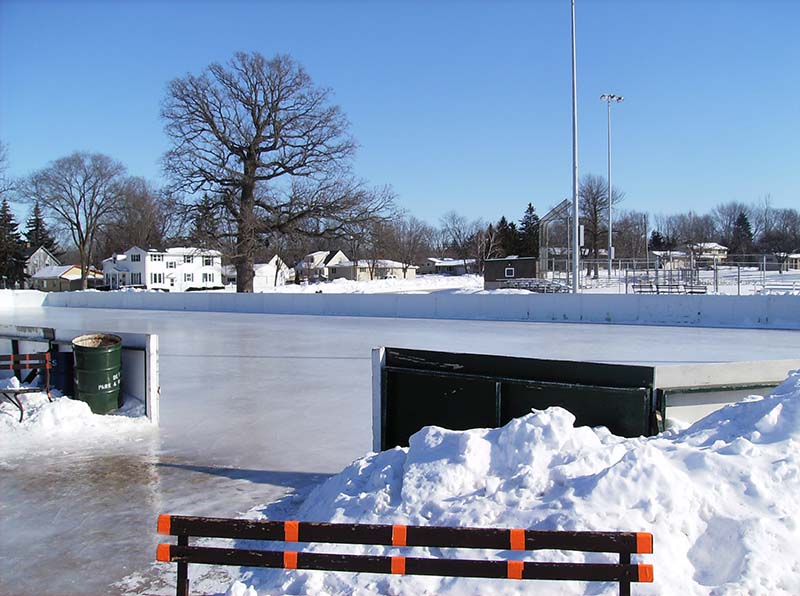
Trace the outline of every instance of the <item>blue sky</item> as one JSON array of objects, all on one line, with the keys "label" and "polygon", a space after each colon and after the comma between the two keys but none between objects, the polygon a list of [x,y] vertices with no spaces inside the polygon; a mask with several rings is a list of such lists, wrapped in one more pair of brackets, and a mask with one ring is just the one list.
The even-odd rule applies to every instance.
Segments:
[{"label": "blue sky", "polygon": [[[391,184],[406,210],[434,224],[448,210],[488,221],[520,218],[528,201],[541,213],[571,194],[571,105],[569,1],[563,0],[516,2],[441,1],[259,2],[60,2],[0,0],[0,138],[8,147],[11,174],[22,176],[78,149],[105,153],[124,163],[131,173],[162,183],[159,158],[168,146],[159,112],[168,80],[228,59],[238,50],[291,54],[304,65],[316,83],[331,88],[360,146],[355,163],[356,173],[376,185]],[[623,104],[613,107],[613,180],[627,194],[623,208],[666,214],[693,209],[702,213],[727,200],[752,202],[769,193],[775,206],[800,207],[800,1],[619,1],[577,0],[579,123],[579,172],[606,173],[606,107],[598,98],[605,91],[626,96]]]}]

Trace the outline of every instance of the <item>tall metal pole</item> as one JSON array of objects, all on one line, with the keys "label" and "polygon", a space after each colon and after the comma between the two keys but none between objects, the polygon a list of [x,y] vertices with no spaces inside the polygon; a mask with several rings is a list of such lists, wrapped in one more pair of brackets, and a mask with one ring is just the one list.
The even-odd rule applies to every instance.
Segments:
[{"label": "tall metal pole", "polygon": [[611,118],[610,103],[610,99],[607,103],[607,116],[608,124],[607,129],[608,133],[607,140],[607,152],[608,194],[608,278],[611,279],[612,263],[612,193],[611,170]]},{"label": "tall metal pole", "polygon": [[572,117],[573,139],[573,211],[572,266],[573,280],[572,293],[578,293],[580,289],[579,278],[580,263],[579,230],[578,181],[578,151],[577,128],[577,94],[576,71],[576,36],[575,13],[575,0],[571,0],[571,22],[572,44],[572,101],[573,113]]}]

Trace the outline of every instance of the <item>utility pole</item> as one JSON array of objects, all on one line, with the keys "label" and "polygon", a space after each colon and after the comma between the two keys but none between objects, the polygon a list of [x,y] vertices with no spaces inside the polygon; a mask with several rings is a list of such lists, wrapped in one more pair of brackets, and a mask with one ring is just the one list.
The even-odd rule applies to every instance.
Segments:
[{"label": "utility pole", "polygon": [[573,181],[573,217],[572,251],[573,255],[572,262],[573,285],[572,292],[577,294],[580,290],[579,275],[580,269],[579,222],[578,189],[578,148],[577,125],[577,93],[576,70],[576,35],[575,12],[575,0],[571,0],[572,66],[572,121],[573,163],[572,167]]}]

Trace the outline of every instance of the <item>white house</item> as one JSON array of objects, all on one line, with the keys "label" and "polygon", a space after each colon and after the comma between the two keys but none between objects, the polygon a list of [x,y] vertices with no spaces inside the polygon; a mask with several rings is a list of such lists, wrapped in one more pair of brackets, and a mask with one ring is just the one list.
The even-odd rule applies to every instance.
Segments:
[{"label": "white house", "polygon": [[424,263],[419,266],[419,274],[434,274],[457,275],[463,275],[474,271],[476,267],[476,259],[432,258],[426,258]]},{"label": "white house", "polygon": [[[402,263],[396,261],[380,259],[375,261],[369,260],[359,260],[357,264],[351,261],[346,261],[329,266],[330,279],[337,279],[341,278],[360,281],[368,281],[372,279],[415,279],[417,267],[409,265],[404,275]],[[372,275],[369,273],[372,269]],[[357,274],[355,270],[357,267]]]},{"label": "white house", "polygon": [[[270,288],[294,282],[295,273],[294,269],[288,267],[282,259],[276,255],[266,263],[254,264],[254,270],[253,291],[256,293],[265,291]],[[235,286],[237,279],[236,269],[234,265],[224,266],[223,271],[226,284]]]},{"label": "white house", "polygon": [[330,279],[330,274],[329,267],[349,260],[341,250],[336,251],[316,251],[305,256],[302,261],[295,266],[296,277],[300,280],[311,281],[324,281]]},{"label": "white house", "polygon": [[34,247],[28,245],[24,251],[25,259],[24,272],[27,279],[25,283],[28,287],[32,287],[32,277],[43,268],[61,265],[60,261],[49,251],[44,246]]},{"label": "white house", "polygon": [[117,254],[103,261],[103,272],[106,285],[113,289],[129,286],[178,292],[194,289],[220,288],[223,284],[220,251],[187,247],[171,248],[161,251],[153,249],[144,250],[138,247],[133,247],[121,254]]}]

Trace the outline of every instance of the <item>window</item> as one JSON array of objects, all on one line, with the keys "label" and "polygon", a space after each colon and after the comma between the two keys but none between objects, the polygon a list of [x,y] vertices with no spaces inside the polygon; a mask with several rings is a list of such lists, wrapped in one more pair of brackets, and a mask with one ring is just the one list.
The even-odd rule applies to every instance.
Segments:
[{"label": "window", "polygon": [[163,274],[161,273],[151,273],[151,283],[154,284],[163,284]]},{"label": "window", "polygon": [[166,268],[169,269],[174,269],[177,267],[177,263],[175,261],[171,261],[171,260],[166,262]]},{"label": "window", "polygon": [[130,261],[133,262],[140,262],[141,260],[141,255],[139,254],[131,254],[130,257]]},{"label": "window", "polygon": [[170,278],[169,283],[170,286],[173,287],[175,286],[175,280],[174,278]]},{"label": "window", "polygon": [[203,266],[213,266],[213,257],[208,256],[204,256],[203,259]]},{"label": "window", "polygon": [[507,267],[506,269],[505,267],[505,277],[507,278],[511,278],[515,277],[515,268],[511,267]]},{"label": "window", "polygon": [[185,273],[184,276],[184,282],[193,282],[193,274],[191,273]]},{"label": "window", "polygon": [[142,273],[139,272],[135,273],[131,273],[131,284],[134,285],[139,285],[142,283],[141,278]]},{"label": "window", "polygon": [[151,254],[150,257],[150,261],[155,262],[163,262],[164,258],[164,254]]},{"label": "window", "polygon": [[203,272],[203,277],[202,279],[204,283],[213,283],[214,281],[214,274],[204,273]]},{"label": "window", "polygon": [[189,255],[185,255],[184,258],[184,263],[193,263],[193,256]]}]

